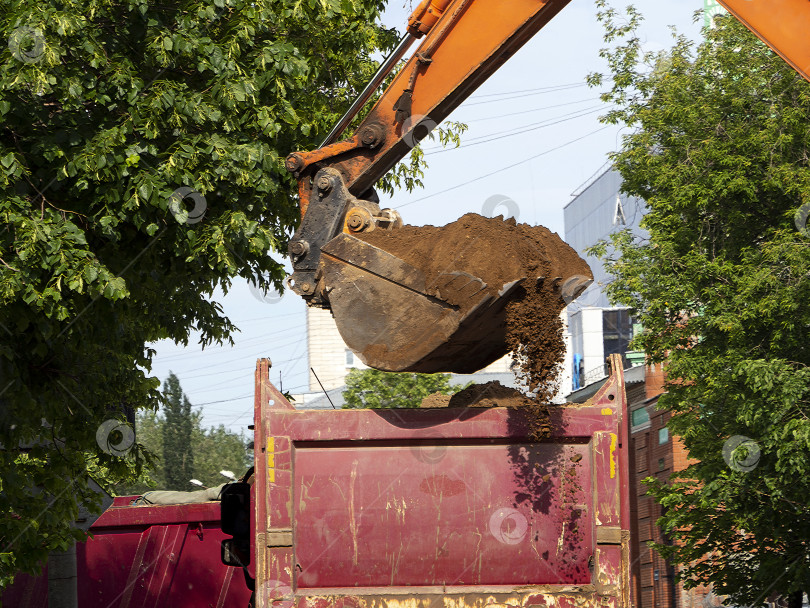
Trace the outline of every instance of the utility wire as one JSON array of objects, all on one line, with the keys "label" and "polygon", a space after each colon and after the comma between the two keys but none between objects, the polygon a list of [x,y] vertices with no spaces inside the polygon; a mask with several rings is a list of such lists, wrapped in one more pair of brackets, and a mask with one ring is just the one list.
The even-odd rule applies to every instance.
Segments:
[{"label": "utility wire", "polygon": [[[199,356],[212,355],[218,355],[224,352],[230,352],[243,349],[248,346],[255,347],[255,343],[267,341],[271,336],[280,336],[288,332],[299,331],[303,322],[288,326],[284,329],[270,332],[251,338],[244,339],[233,345],[227,344],[215,345],[207,347],[194,354]],[[193,348],[192,346],[187,346],[183,347],[179,347],[179,352],[176,351],[172,354],[161,356],[156,356],[156,360],[162,363],[183,359],[189,356],[188,349]]]},{"label": "utility wire", "polygon": [[[262,351],[256,353],[252,355],[246,355],[242,353],[232,357],[229,357],[219,362],[203,366],[195,366],[190,371],[194,372],[221,366],[227,365],[239,359],[245,359],[249,360],[261,356],[267,349],[263,347]],[[274,344],[274,348],[279,349],[291,346],[301,341],[300,337],[293,340],[280,344]],[[212,375],[209,373],[197,374],[189,376],[186,376],[182,379],[192,379]],[[238,371],[234,369],[227,370],[220,370],[224,373],[231,371]],[[254,344],[252,348],[256,348]],[[237,350],[235,346],[233,350]]]},{"label": "utility wire", "polygon": [[476,123],[493,120],[535,112],[562,107],[568,107],[588,102],[599,101],[600,97],[598,96],[570,102],[546,106],[510,113],[498,115],[492,115],[468,120]]},{"label": "utility wire", "polygon": [[510,164],[506,166],[462,183],[399,205],[395,207],[397,209],[449,192],[481,180],[495,175],[513,167],[521,165],[582,140],[608,128],[613,125],[607,125],[589,133],[527,158]]},{"label": "utility wire", "polygon": [[521,134],[556,125],[599,112],[604,110],[603,106],[599,105],[591,109],[581,110],[564,115],[568,118],[555,119],[550,122],[533,123],[522,127],[517,127],[508,131],[498,132],[492,134],[471,139],[456,148],[451,148],[438,146],[424,151],[425,156],[432,155],[457,149],[461,149]]},{"label": "utility wire", "polygon": [[221,400],[206,402],[196,404],[192,404],[193,407],[201,407],[206,405],[210,405],[218,403],[222,403],[229,402],[253,396],[253,392],[249,394],[238,397],[235,397]]},{"label": "utility wire", "polygon": [[[507,91],[497,93],[471,96],[469,100],[475,102],[466,104],[469,108],[470,105],[478,105],[495,101],[500,101],[508,99],[555,92],[588,86],[585,82],[572,83],[552,86],[521,90]],[[486,101],[474,101],[476,100],[495,97],[499,98]]]}]

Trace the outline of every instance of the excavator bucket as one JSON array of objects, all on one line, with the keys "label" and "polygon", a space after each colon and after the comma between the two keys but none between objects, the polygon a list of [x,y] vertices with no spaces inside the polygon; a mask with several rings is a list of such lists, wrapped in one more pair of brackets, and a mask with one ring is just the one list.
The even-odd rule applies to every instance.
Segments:
[{"label": "excavator bucket", "polygon": [[470,213],[444,226],[406,226],[394,211],[379,208],[377,203],[350,195],[339,171],[327,167],[317,173],[307,211],[288,247],[294,271],[286,284],[311,305],[330,309],[343,340],[369,367],[386,371],[471,373],[483,368],[507,353],[511,347],[518,350],[525,340],[515,345],[513,328],[522,323],[518,309],[530,305],[528,315],[547,320],[550,331],[558,330],[558,313],[594,278],[585,261],[556,235],[543,227]]},{"label": "excavator bucket", "polygon": [[[519,293],[526,276],[518,276],[500,285],[487,285],[481,278],[464,271],[451,270],[426,276],[425,272],[386,251],[348,234],[340,234],[321,249],[322,278],[330,307],[342,338],[366,365],[380,370],[431,373],[444,372],[471,373],[484,367],[507,353],[506,334],[506,310],[508,302]],[[583,291],[590,281],[590,276],[582,278],[573,289]]]}]

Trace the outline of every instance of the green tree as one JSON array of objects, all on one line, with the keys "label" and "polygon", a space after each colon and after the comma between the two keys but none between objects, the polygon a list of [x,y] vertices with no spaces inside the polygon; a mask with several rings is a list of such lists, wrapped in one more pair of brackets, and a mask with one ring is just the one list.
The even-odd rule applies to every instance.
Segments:
[{"label": "green tree", "polygon": [[245,437],[228,430],[224,425],[205,428],[201,426],[201,413],[195,413],[192,440],[192,445],[195,452],[194,477],[208,487],[216,486],[226,481],[219,472],[223,470],[232,471],[236,477],[241,477],[252,464],[251,453],[247,448],[248,444]]},{"label": "green tree", "polygon": [[[615,278],[607,290],[615,302],[634,308],[645,328],[637,343],[654,363],[666,361],[668,382],[659,404],[674,411],[669,427],[697,461],[671,480],[649,479],[651,491],[662,505],[660,524],[674,544],[657,548],[665,557],[680,565],[679,575],[687,587],[709,582],[735,603],[758,606],[772,593],[788,598],[791,606],[801,606],[801,593],[810,590],[810,407],[810,340],[810,237],[806,222],[810,206],[810,85],[731,17],[721,18],[698,46],[677,35],[673,49],[659,54],[643,52],[636,29],[642,17],[631,7],[623,18],[599,0],[600,16],[606,26],[606,40],[617,45],[604,51],[612,72],[604,100],[615,104],[604,120],[631,127],[613,161],[623,177],[623,191],[646,200],[649,210],[642,223],[650,238],[638,241],[625,232],[596,248]],[[590,83],[598,85],[608,81],[595,74]]]},{"label": "green tree", "polygon": [[358,408],[414,408],[419,407],[424,398],[433,393],[451,395],[461,390],[464,386],[451,386],[449,382],[450,374],[431,374],[384,372],[373,369],[352,369],[346,379],[346,389],[343,393],[345,402],[343,407],[347,409]]},{"label": "green tree", "polygon": [[[70,528],[81,503],[98,509],[99,499],[87,488],[90,471],[103,472],[110,483],[134,478],[147,462],[138,445],[125,445],[130,435],[115,426],[122,408],[157,408],[161,401],[158,379],[150,377],[151,342],[166,338],[185,344],[196,329],[203,345],[229,340],[234,328],[212,296],[217,288],[227,292],[236,277],[278,288],[285,272],[278,256],[298,219],[296,189],[282,162],[290,151],[314,148],[377,67],[376,58],[394,46],[398,35],[379,24],[382,0],[195,0],[191,2],[136,0],[19,0],[3,5],[0,16],[0,293],[0,467],[0,587],[18,570],[35,571],[50,549],[62,548],[80,533]],[[418,153],[381,187],[417,185],[422,164]]]},{"label": "green tree", "polygon": [[189,481],[193,477],[194,451],[192,445],[192,430],[193,426],[191,404],[187,396],[183,393],[178,378],[171,372],[164,384],[163,394],[166,398],[166,403],[163,409],[164,415],[164,422],[162,426],[162,440],[163,470],[165,482],[165,489],[176,490],[188,489]]},{"label": "green tree", "polygon": [[140,478],[136,482],[119,485],[116,489],[118,494],[123,495],[141,494],[156,489],[171,489],[183,491],[192,491],[198,488],[189,483],[190,479],[200,480],[206,487],[214,487],[226,481],[219,471],[230,470],[239,478],[252,464],[244,436],[229,431],[224,425],[204,427],[202,412],[192,411],[190,415],[191,433],[188,450],[193,454],[193,466],[191,471],[175,485],[170,485],[167,481],[167,463],[164,457],[164,444],[165,430],[168,425],[166,416],[150,411],[143,411],[138,414],[135,425],[138,440],[153,456],[153,463],[144,469]]},{"label": "green tree", "polygon": [[164,417],[152,410],[142,410],[137,413],[135,421],[135,432],[138,442],[146,453],[151,455],[150,465],[142,467],[137,480],[128,479],[115,487],[115,494],[120,495],[131,495],[142,494],[150,490],[166,488],[165,476],[163,470],[163,433],[162,429],[165,422]]}]

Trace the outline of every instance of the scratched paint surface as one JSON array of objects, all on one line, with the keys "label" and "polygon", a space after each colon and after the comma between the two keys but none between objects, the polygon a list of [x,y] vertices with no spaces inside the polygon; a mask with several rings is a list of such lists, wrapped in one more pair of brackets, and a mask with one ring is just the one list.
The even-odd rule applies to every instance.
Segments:
[{"label": "scratched paint surface", "polygon": [[366,445],[359,441],[356,447],[311,447],[294,449],[294,522],[296,553],[296,588],[462,585],[586,584],[592,580],[587,561],[594,552],[591,483],[591,450],[587,443],[494,445],[489,443],[460,445],[444,444],[425,449],[399,443]]},{"label": "scratched paint surface", "polygon": [[[78,606],[82,608],[245,608],[251,595],[239,570],[223,565],[220,560],[220,543],[227,537],[220,530],[220,503],[155,506],[127,506],[131,498],[120,497],[90,528],[94,537],[77,545]],[[46,575],[36,578],[19,579],[21,586],[13,585],[2,594],[2,605],[17,608],[47,608],[47,581]]]}]

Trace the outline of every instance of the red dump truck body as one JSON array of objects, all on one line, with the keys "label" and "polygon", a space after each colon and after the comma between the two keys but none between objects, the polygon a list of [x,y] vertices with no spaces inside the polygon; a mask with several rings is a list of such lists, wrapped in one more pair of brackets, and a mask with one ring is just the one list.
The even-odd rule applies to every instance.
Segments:
[{"label": "red dump truck body", "polygon": [[[531,418],[525,409],[487,408],[394,410],[296,410],[269,382],[269,361],[260,359],[256,370],[255,475],[251,495],[251,576],[255,576],[256,608],[629,608],[629,496],[627,489],[626,397],[619,358],[614,358],[612,376],[589,402],[550,408],[551,436],[540,442],[530,440]],[[223,565],[220,561],[220,503],[131,507],[129,498],[120,498],[90,527],[95,537],[77,547],[79,603],[80,608],[246,608],[251,596],[240,569]],[[47,606],[47,577],[20,577],[3,595],[3,605],[21,608]]]},{"label": "red dump truck body", "polygon": [[511,408],[307,411],[294,409],[267,380],[269,363],[263,359],[257,366],[254,505],[256,600],[257,608],[384,608],[629,607],[629,496],[627,489],[626,397],[619,359],[604,387],[589,402],[551,408],[552,436],[538,443],[530,439],[531,420],[527,410]]},{"label": "red dump truck body", "polygon": [[[247,608],[250,594],[240,570],[224,566],[220,560],[220,542],[227,537],[220,531],[220,506],[218,502],[195,504],[148,506],[130,506],[132,497],[118,497],[90,528],[94,537],[77,545],[78,607],[87,608]],[[2,594],[2,605],[11,608],[48,608],[48,581],[47,570],[39,577],[21,576]]]}]

